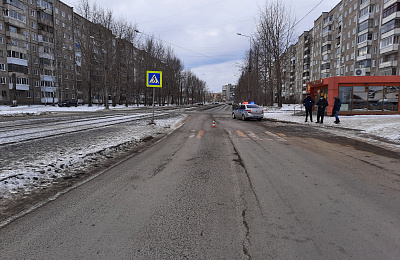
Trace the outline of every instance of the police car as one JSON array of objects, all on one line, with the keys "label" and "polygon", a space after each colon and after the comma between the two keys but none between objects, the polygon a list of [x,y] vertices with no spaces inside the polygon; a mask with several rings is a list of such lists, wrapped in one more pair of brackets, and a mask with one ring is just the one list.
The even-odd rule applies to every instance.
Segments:
[{"label": "police car", "polygon": [[232,117],[234,119],[240,119],[244,120],[251,119],[256,119],[260,121],[263,119],[264,110],[261,108],[253,102],[243,102],[242,104],[234,105],[233,104]]}]

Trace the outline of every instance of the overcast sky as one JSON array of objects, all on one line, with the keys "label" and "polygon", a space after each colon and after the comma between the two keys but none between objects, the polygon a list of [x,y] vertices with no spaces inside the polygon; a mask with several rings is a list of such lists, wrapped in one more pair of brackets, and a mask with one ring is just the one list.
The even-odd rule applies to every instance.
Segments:
[{"label": "overcast sky", "polygon": [[[265,6],[266,0],[95,0],[97,4],[105,9],[111,9],[116,19],[121,17],[137,25],[138,30],[162,40],[165,45],[171,44],[175,54],[185,64],[185,69],[189,69],[206,82],[210,92],[221,92],[222,85],[231,84],[236,84],[239,74],[239,66],[244,63],[245,54],[249,47],[249,39],[236,34],[252,35],[255,31],[255,24],[259,17],[261,7]],[[294,16],[299,20],[306,16],[298,25],[296,29],[298,36],[305,30],[312,29],[314,20],[324,12],[328,12],[341,1],[337,0],[282,0],[287,7],[291,9]],[[80,0],[62,0],[67,4],[76,8]],[[307,15],[313,8],[315,8],[311,13]]]}]

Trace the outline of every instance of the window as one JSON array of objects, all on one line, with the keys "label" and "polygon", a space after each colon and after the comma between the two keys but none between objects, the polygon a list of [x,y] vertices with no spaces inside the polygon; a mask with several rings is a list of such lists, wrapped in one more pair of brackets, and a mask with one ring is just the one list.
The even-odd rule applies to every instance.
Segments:
[{"label": "window", "polygon": [[27,98],[31,98],[31,92],[29,90],[27,93]]},{"label": "window", "polygon": [[35,29],[36,29],[36,23],[34,22],[32,22],[32,28]]},{"label": "window", "polygon": [[360,17],[362,17],[366,15],[368,15],[373,12],[374,7],[375,6],[372,5],[368,6],[364,8],[361,10],[360,11]]},{"label": "window", "polygon": [[0,69],[1,71],[5,71],[5,64],[0,64]]},{"label": "window", "polygon": [[31,10],[31,16],[34,17],[35,17],[36,12],[33,10]]},{"label": "window", "polygon": [[55,8],[56,15],[57,14],[59,14],[59,12],[58,8]]},{"label": "window", "polygon": [[381,30],[381,34],[384,34],[394,29],[399,28],[400,28],[400,19],[396,19],[392,20],[388,22],[383,25],[382,24]]},{"label": "window", "polygon": [[65,17],[65,13],[66,12],[62,11],[62,17]]},{"label": "window", "polygon": [[391,36],[381,40],[381,48],[382,48],[395,44],[397,44],[399,39],[398,36],[394,37],[396,36]]},{"label": "window", "polygon": [[396,3],[392,5],[387,8],[383,11],[383,18],[385,18],[396,12],[400,11],[400,3]]},{"label": "window", "polygon": [[0,82],[2,84],[6,84],[6,77],[1,77]]},{"label": "window", "polygon": [[359,36],[358,37],[358,43],[362,43],[367,41],[368,40],[372,40],[372,34],[368,33],[364,33],[366,34],[363,34]]}]

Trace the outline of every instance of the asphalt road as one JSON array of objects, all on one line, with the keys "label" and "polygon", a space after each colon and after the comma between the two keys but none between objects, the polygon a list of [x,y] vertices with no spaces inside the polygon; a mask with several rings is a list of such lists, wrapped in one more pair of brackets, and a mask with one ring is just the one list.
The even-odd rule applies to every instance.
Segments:
[{"label": "asphalt road", "polygon": [[[242,121],[231,119],[228,108],[222,106],[208,111],[192,114],[182,127],[147,149],[131,157],[94,179],[80,186],[0,229],[0,259],[398,259],[400,255],[400,178],[399,173],[400,155],[368,144],[337,136],[305,126],[272,122]],[[216,127],[212,127],[212,119],[216,119]]]}]

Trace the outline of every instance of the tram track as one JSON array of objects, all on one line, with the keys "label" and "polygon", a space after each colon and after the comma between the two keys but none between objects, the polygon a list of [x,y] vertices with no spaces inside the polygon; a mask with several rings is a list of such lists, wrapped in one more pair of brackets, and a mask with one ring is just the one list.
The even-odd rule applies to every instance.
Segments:
[{"label": "tram track", "polygon": [[[139,113],[141,114],[128,115],[124,114],[108,116],[104,116],[93,118],[88,118],[77,120],[70,120],[52,122],[47,124],[43,123],[37,126],[29,126],[27,125],[23,127],[17,128],[9,126],[0,130],[0,146],[12,145],[17,143],[33,141],[39,139],[86,131],[99,128],[141,120],[152,118],[152,113]],[[158,113],[154,118],[160,118],[169,115],[169,113]]]}]

